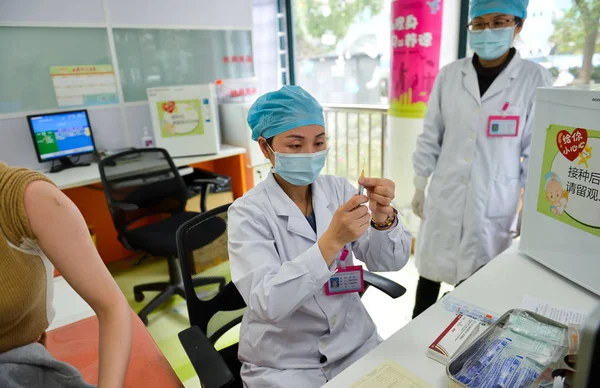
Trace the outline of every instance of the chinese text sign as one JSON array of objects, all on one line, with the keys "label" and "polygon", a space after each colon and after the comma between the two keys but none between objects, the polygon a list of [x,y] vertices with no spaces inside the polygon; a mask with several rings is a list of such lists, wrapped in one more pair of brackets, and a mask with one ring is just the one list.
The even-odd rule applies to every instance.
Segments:
[{"label": "chinese text sign", "polygon": [[551,125],[547,132],[537,209],[541,213],[567,224],[600,237],[600,132],[592,130],[555,125]]},{"label": "chinese text sign", "polygon": [[50,73],[54,87],[58,105],[60,107],[74,107],[90,105],[97,105],[114,104],[119,102],[118,97],[115,76],[112,65],[81,65],[79,66],[54,66],[50,67]]},{"label": "chinese text sign", "polygon": [[191,100],[163,101],[157,102],[158,119],[160,124],[161,134],[163,138],[179,136],[202,135],[204,134],[202,107],[201,101],[197,99]]},{"label": "chinese text sign", "polygon": [[390,109],[389,113],[391,116],[411,118],[423,118],[439,67],[442,27],[442,10],[443,0],[422,1],[408,0],[397,0],[392,3],[392,34],[391,38],[392,64],[390,87]]}]

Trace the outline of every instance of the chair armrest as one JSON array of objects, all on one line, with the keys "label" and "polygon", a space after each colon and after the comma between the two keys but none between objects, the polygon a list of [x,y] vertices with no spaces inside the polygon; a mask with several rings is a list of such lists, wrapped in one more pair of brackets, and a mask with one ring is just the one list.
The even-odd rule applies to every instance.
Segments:
[{"label": "chair armrest", "polygon": [[220,182],[216,179],[208,179],[203,178],[199,179],[194,179],[191,183],[192,185],[196,185],[200,186],[213,184],[216,185],[220,185]]},{"label": "chair armrest", "polygon": [[127,211],[131,211],[138,210],[139,208],[139,206],[131,203],[121,202],[115,202],[110,205],[121,210]]},{"label": "chair armrest", "polygon": [[210,342],[204,333],[197,326],[193,326],[179,333],[179,339],[199,378],[204,388],[221,388],[229,386],[234,380],[234,376],[219,353]]},{"label": "chair armrest", "polygon": [[216,179],[205,178],[193,179],[188,185],[191,189],[198,194],[201,194],[200,203],[200,209],[203,213],[207,211],[207,196],[210,185],[220,186],[220,182]]},{"label": "chair armrest", "polygon": [[368,271],[364,271],[364,278],[365,286],[372,286],[387,294],[389,296],[394,299],[398,298],[406,293],[406,289],[402,286],[395,282],[387,278],[377,274]]}]

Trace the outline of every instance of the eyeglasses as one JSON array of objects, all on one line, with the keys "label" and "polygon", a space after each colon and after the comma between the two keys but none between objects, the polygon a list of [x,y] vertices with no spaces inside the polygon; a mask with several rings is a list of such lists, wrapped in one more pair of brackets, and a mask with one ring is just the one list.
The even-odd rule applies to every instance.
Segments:
[{"label": "eyeglasses", "polygon": [[511,19],[507,18],[506,19],[502,18],[503,19],[496,19],[490,22],[483,22],[477,21],[469,23],[467,27],[471,32],[476,33],[480,33],[484,31],[488,26],[492,30],[496,30],[505,28],[510,26],[511,23],[516,22],[515,18]]}]

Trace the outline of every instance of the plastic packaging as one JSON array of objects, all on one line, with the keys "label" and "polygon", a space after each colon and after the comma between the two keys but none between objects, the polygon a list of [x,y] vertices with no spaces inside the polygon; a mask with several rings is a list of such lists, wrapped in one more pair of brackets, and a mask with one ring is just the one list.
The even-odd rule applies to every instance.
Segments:
[{"label": "plastic packaging", "polygon": [[580,325],[578,324],[569,324],[568,329],[568,340],[569,338],[568,345],[569,355],[574,355],[578,353],[579,347],[579,337]]},{"label": "plastic packaging", "polygon": [[[455,357],[448,365],[448,374],[456,384],[451,386],[457,386],[461,383],[471,388],[523,388],[528,387],[538,380],[546,368],[557,364],[566,351],[567,339],[567,328],[557,324],[535,313],[521,310],[509,310],[487,331],[469,347]],[[573,347],[577,339],[575,335],[570,339]],[[574,335],[574,328],[568,333]]]},{"label": "plastic packaging", "polygon": [[507,327],[509,330],[535,340],[542,341],[560,346],[565,346],[566,334],[567,336],[566,329],[546,324],[535,320],[525,313],[518,312],[510,315]]},{"label": "plastic packaging", "polygon": [[509,388],[518,388],[527,387],[531,385],[540,375],[543,369],[544,368],[531,361],[527,359],[525,359],[514,374],[506,387]]},{"label": "plastic packaging", "polygon": [[473,318],[485,323],[490,324],[494,323],[498,319],[500,315],[495,312],[480,307],[466,302],[450,296],[447,296],[442,299],[444,307],[447,311],[452,312]]},{"label": "plastic packaging", "polygon": [[512,341],[506,338],[498,338],[481,347],[470,360],[466,362],[462,370],[456,377],[458,381],[470,386],[474,379],[492,363]]},{"label": "plastic packaging", "polygon": [[474,380],[468,385],[473,388],[505,387],[524,359],[521,355],[516,354],[507,347],[503,351],[498,357],[476,376]]},{"label": "plastic packaging", "polygon": [[507,387],[510,381],[521,364],[525,359],[521,356],[516,355],[514,356],[506,357],[501,362],[497,362],[494,369],[482,381],[485,383],[480,387],[487,388],[503,388]]},{"label": "plastic packaging", "polygon": [[562,347],[552,344],[532,339],[517,333],[506,331],[506,336],[512,340],[510,347],[515,348],[523,355],[541,365],[545,366],[555,362],[560,358],[562,351]]}]

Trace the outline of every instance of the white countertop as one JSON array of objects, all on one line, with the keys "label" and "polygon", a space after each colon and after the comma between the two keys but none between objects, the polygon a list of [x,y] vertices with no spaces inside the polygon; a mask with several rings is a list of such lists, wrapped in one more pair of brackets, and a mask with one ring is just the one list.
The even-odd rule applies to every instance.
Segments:
[{"label": "white countertop", "polygon": [[[515,249],[511,249],[495,259],[454,290],[450,295],[471,304],[502,314],[511,309],[519,307],[522,299],[525,294],[589,313],[600,304],[600,297],[578,286],[538,263],[518,253]],[[439,301],[435,305],[386,340],[375,349],[324,386],[326,388],[346,388],[384,362],[393,360],[436,387],[448,387],[445,366],[428,358],[426,352],[429,346],[452,320],[454,314],[445,310],[443,303]],[[390,311],[390,319],[394,319],[394,313]]]},{"label": "white countertop", "polygon": [[[57,186],[61,190],[89,185],[95,184],[101,181],[100,175],[97,163],[90,164],[92,165],[67,169],[57,173],[48,173],[44,172]],[[175,166],[180,167],[220,159],[237,155],[243,154],[247,151],[244,148],[223,144],[222,143],[220,152],[218,154],[193,157],[173,158]]]}]

